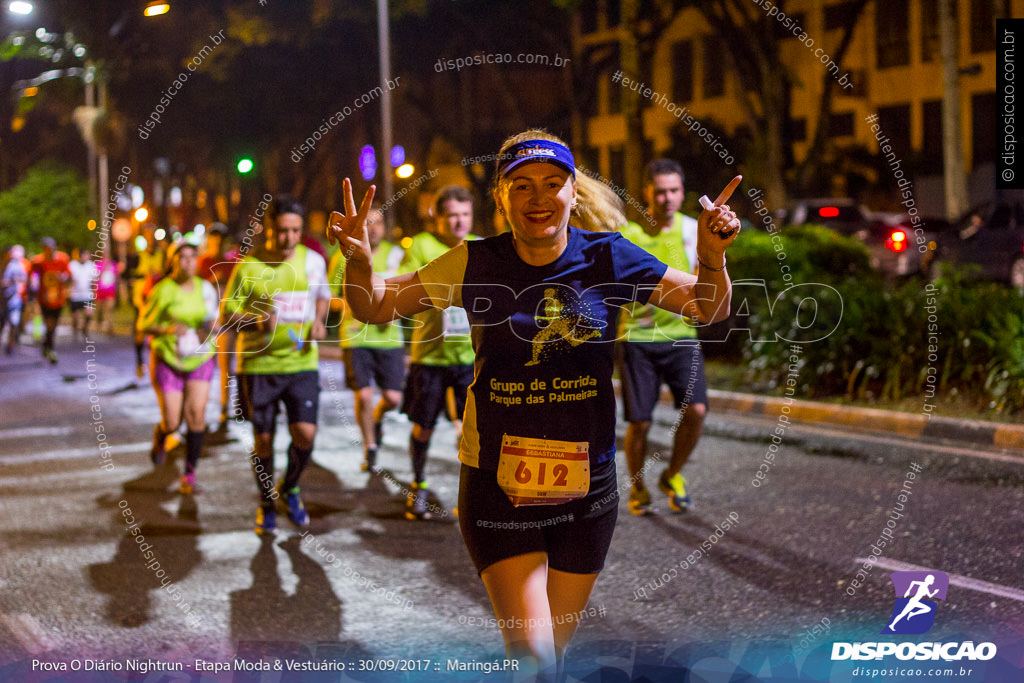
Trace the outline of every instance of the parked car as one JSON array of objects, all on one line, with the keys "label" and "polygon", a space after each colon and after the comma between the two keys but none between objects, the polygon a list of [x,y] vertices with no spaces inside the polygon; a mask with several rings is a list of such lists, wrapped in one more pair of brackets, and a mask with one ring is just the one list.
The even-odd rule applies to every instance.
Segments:
[{"label": "parked car", "polygon": [[[779,221],[793,225],[814,224],[823,225],[845,235],[852,236],[864,243],[870,252],[872,267],[892,277],[901,277],[928,273],[934,254],[929,245],[936,240],[936,235],[928,229],[926,221],[924,233],[917,236],[909,216],[905,214],[875,214],[851,199],[839,198],[819,198],[796,201],[787,211],[781,212]],[[920,249],[918,245],[924,245],[925,249]]]},{"label": "parked car", "polygon": [[963,268],[967,276],[1004,282],[1018,288],[1024,288],[1024,201],[1004,200],[979,205],[970,211],[941,236],[939,243],[939,263],[948,263]]}]

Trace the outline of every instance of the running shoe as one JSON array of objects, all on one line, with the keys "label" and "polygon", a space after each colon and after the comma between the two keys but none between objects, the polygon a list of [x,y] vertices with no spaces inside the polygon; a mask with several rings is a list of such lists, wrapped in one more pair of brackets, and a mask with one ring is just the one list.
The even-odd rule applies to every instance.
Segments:
[{"label": "running shoe", "polygon": [[195,474],[182,475],[179,484],[179,493],[185,495],[193,495],[202,491],[202,487],[197,484],[195,478]]},{"label": "running shoe", "polygon": [[154,428],[153,442],[150,454],[151,461],[153,465],[158,467],[163,465],[166,459],[167,452],[165,446],[165,441],[166,435],[160,430],[159,425]]},{"label": "running shoe", "polygon": [[668,496],[670,508],[676,512],[683,512],[689,509],[691,502],[690,498],[686,491],[686,481],[684,477],[678,473],[669,479],[665,478],[664,472],[659,479],[659,489]]},{"label": "running shoe", "polygon": [[628,506],[631,513],[635,515],[642,516],[652,515],[655,511],[649,490],[644,487],[638,488],[634,485],[630,491]]},{"label": "running shoe", "polygon": [[276,513],[273,504],[265,504],[258,507],[255,529],[255,533],[259,535],[269,534],[273,534],[276,528]]},{"label": "running shoe", "polygon": [[280,483],[276,488],[279,495],[277,499],[277,504],[281,511],[287,514],[289,521],[294,525],[298,527],[304,527],[309,525],[309,518],[299,494],[299,488],[295,487],[285,495],[281,489]]},{"label": "running shoe", "polygon": [[408,520],[426,520],[431,518],[431,514],[428,506],[428,495],[426,482],[421,482],[412,484],[412,489],[408,494],[406,506],[405,515]]},{"label": "running shoe", "polygon": [[56,351],[53,349],[48,349],[44,351],[45,358],[52,364],[57,364],[58,360]]},{"label": "running shoe", "polygon": [[361,466],[361,471],[366,472],[368,471],[373,472],[379,471],[376,463],[377,453],[377,449],[368,449],[364,456],[364,460]]}]

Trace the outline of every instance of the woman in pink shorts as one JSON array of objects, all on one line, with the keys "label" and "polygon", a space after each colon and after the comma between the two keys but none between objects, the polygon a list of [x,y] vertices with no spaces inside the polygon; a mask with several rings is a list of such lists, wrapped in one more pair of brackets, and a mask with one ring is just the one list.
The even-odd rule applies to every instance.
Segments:
[{"label": "woman in pink shorts", "polygon": [[163,465],[166,455],[164,443],[166,436],[178,429],[183,416],[187,425],[185,470],[178,490],[187,496],[196,492],[195,469],[202,450],[206,428],[205,414],[210,382],[216,368],[212,340],[218,305],[217,291],[210,283],[197,276],[197,250],[195,246],[183,242],[172,245],[167,258],[168,276],[155,285],[146,298],[137,326],[139,332],[150,336],[151,358],[150,365],[152,382],[161,410],[161,422],[155,427],[151,458],[155,466]]}]

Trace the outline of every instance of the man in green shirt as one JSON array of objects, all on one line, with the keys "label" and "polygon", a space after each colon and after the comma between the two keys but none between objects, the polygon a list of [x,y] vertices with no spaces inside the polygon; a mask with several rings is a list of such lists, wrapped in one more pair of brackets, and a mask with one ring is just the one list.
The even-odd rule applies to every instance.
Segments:
[{"label": "man in green shirt", "polygon": [[[293,525],[306,526],[310,521],[299,495],[298,481],[310,459],[316,434],[319,390],[317,339],[323,339],[330,298],[324,258],[301,244],[304,210],[298,201],[283,196],[276,199],[265,219],[266,243],[237,264],[231,276],[222,305],[223,325],[237,327],[240,388],[244,408],[255,432],[252,462],[261,498],[256,524],[257,534],[271,533],[276,527],[275,501],[284,509]],[[274,489],[273,442],[279,401],[285,404],[291,437],[286,474],[280,488]]]},{"label": "man in green shirt", "polygon": [[[630,315],[622,315],[620,334],[622,363],[620,367],[625,416],[628,422],[625,440],[626,459],[632,485],[628,507],[633,514],[646,515],[655,512],[643,478],[648,433],[653,411],[663,383],[668,385],[680,414],[675,425],[671,459],[659,479],[659,489],[668,496],[670,509],[677,512],[688,510],[691,501],[686,491],[686,481],[680,472],[700,437],[707,407],[707,392],[703,360],[696,330],[687,319],[649,305],[633,305]],[[656,159],[648,165],[645,174],[644,196],[649,208],[642,224],[631,223],[621,231],[625,237],[671,267],[693,273],[697,264],[696,246],[697,221],[680,213],[684,197],[684,175],[679,163],[668,159]]]},{"label": "man in green shirt", "polygon": [[[411,360],[402,409],[413,423],[410,446],[414,483],[407,499],[406,514],[407,519],[429,519],[430,514],[424,473],[430,439],[438,417],[447,404],[447,394],[450,387],[454,396],[454,405],[449,414],[461,435],[461,416],[464,411],[468,387],[473,382],[473,352],[468,318],[464,309],[455,306],[442,310],[432,309],[415,315],[412,323]],[[433,209],[435,231],[416,234],[402,262],[399,273],[413,272],[468,239],[476,239],[470,233],[473,223],[473,196],[465,187],[450,185],[439,190]]]},{"label": "man in green shirt", "polygon": [[[364,445],[363,471],[376,471],[377,450],[382,440],[382,421],[385,413],[395,408],[401,400],[403,383],[405,375],[404,340],[400,327],[392,323],[380,325],[367,325],[354,318],[345,305],[340,332],[347,386],[355,393],[355,410]],[[373,270],[386,278],[395,275],[403,257],[403,249],[384,239],[387,226],[379,204],[375,204],[366,218],[366,229],[373,256]],[[343,282],[346,261],[340,248],[331,259],[328,278],[332,293],[337,293]],[[378,386],[382,396],[375,409],[373,405],[373,383]],[[336,299],[344,305],[344,299]]]}]

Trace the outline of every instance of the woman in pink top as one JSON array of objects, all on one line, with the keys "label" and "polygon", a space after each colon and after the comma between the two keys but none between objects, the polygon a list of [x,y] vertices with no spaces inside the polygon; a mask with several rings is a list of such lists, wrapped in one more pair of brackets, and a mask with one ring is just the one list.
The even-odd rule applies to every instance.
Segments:
[{"label": "woman in pink top", "polygon": [[120,264],[110,258],[108,250],[104,250],[102,257],[97,263],[97,277],[95,281],[95,295],[94,300],[97,323],[101,332],[112,333],[112,316],[117,293],[118,277],[121,271]]}]

